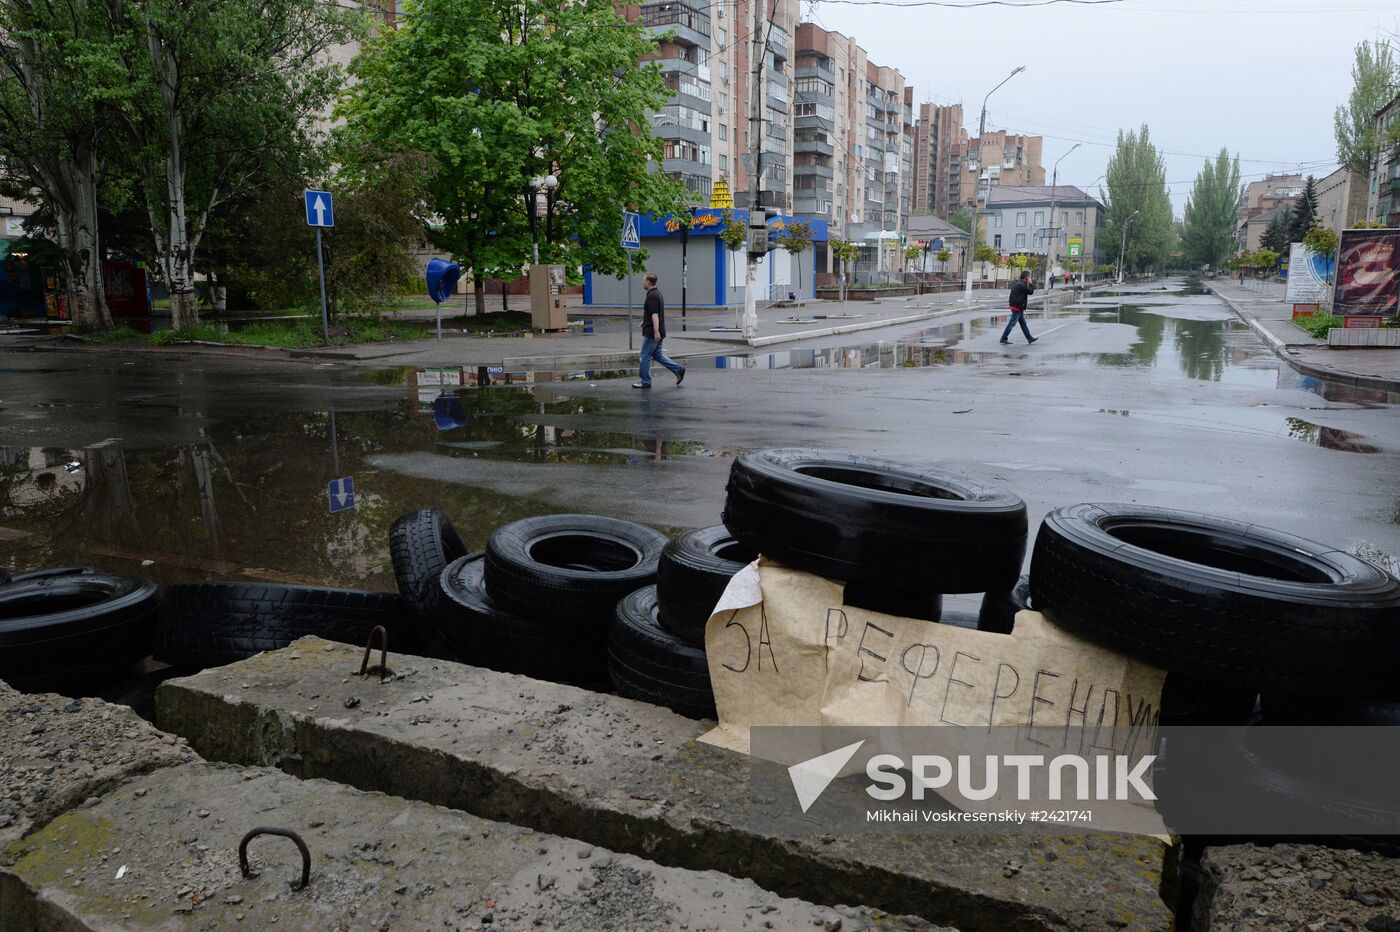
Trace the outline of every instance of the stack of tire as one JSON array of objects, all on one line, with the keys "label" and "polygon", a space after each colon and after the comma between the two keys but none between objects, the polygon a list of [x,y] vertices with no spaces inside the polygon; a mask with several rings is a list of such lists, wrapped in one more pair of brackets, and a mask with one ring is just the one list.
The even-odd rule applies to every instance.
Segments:
[{"label": "stack of tire", "polygon": [[[1400,579],[1336,548],[1285,533],[1218,517],[1132,505],[1083,504],[1053,511],[1043,520],[1032,556],[1030,586],[1034,606],[1058,625],[1089,640],[1169,671],[1162,701],[1163,725],[1395,725],[1400,717]],[[1336,811],[1347,803],[1307,781],[1297,753],[1271,759],[1250,752],[1243,737],[1237,755],[1217,760],[1219,792],[1234,788],[1242,806],[1259,799],[1288,797],[1291,805]]]},{"label": "stack of tire", "polygon": [[527,518],[500,527],[490,536],[485,551],[458,556],[441,570],[431,614],[436,631],[454,660],[529,677],[597,688],[608,683],[608,634],[622,600],[655,581],[658,560],[667,538],[655,531],[628,521],[593,515],[553,515]]},{"label": "stack of tire", "polygon": [[90,695],[131,672],[134,666],[149,655],[160,599],[156,584],[146,579],[110,574],[91,567],[68,567],[31,571],[10,577],[0,572],[0,680],[21,691],[53,691],[73,695]]},{"label": "stack of tire", "polygon": [[[1009,634],[1016,609],[1025,607],[1025,586],[1017,584],[1027,544],[1027,520],[1025,502],[1008,491],[985,487],[965,477],[917,465],[835,451],[780,449],[741,454],[730,469],[723,523],[743,548],[790,567],[846,583],[845,603],[885,613]],[[943,595],[983,593],[977,618],[942,617]]]},{"label": "stack of tire", "polygon": [[661,705],[693,718],[715,718],[715,702],[704,646],[706,623],[731,578],[753,559],[753,553],[742,546],[723,525],[690,530],[667,543],[660,557],[656,584],[635,591],[619,602],[609,634],[608,653],[609,674],[618,692],[624,696]]}]

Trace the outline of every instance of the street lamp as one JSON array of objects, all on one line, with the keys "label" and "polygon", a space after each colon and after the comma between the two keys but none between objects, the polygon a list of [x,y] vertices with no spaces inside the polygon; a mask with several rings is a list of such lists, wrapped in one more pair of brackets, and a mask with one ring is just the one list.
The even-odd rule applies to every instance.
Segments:
[{"label": "street lamp", "polygon": [[530,180],[526,195],[532,236],[533,258],[534,264],[539,265],[538,230],[538,195],[541,190],[551,191],[557,188],[558,180],[555,175],[551,174],[543,177],[535,177]]},{"label": "street lamp", "polygon": [[1048,232],[1051,237],[1047,240],[1046,263],[1046,285],[1047,291],[1051,286],[1052,268],[1055,256],[1054,252],[1058,245],[1059,235],[1058,229],[1055,225],[1055,214],[1057,199],[1057,188],[1058,166],[1063,159],[1080,147],[1081,143],[1077,143],[1055,161],[1052,177],[1052,195],[1049,216],[1050,224]]},{"label": "street lamp", "polygon": [[967,265],[966,278],[965,303],[971,304],[973,287],[972,267],[975,262],[975,255],[978,215],[978,197],[980,190],[982,137],[985,132],[986,105],[991,95],[1017,74],[1027,70],[1025,65],[1016,68],[987,94],[984,100],[979,117],[977,179],[975,184],[970,235],[970,260]]},{"label": "street lamp", "polygon": [[1124,222],[1122,235],[1120,243],[1119,266],[1117,282],[1120,286],[1123,282],[1123,278],[1125,266],[1125,261],[1126,239],[1129,226],[1135,217],[1140,213],[1140,209],[1134,211]]}]

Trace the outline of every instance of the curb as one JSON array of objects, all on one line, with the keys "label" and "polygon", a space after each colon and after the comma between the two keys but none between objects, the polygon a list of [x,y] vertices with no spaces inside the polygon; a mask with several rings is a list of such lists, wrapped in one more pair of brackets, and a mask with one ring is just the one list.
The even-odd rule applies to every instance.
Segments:
[{"label": "curb", "polygon": [[1259,323],[1257,319],[1249,316],[1229,297],[1217,290],[1213,285],[1207,284],[1208,290],[1227,305],[1238,318],[1249,326],[1252,332],[1259,336],[1276,356],[1292,368],[1305,375],[1354,387],[1375,389],[1388,392],[1400,392],[1400,379],[1394,379],[1354,374],[1303,361],[1290,353],[1285,343]]}]

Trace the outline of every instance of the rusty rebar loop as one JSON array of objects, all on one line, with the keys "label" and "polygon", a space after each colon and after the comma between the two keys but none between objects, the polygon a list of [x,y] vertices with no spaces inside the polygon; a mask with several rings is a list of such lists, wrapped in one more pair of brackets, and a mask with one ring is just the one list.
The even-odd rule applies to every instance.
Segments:
[{"label": "rusty rebar loop", "polygon": [[300,883],[291,889],[298,891],[304,889],[309,883],[311,863],[309,848],[299,834],[289,829],[274,827],[256,827],[248,832],[242,839],[239,846],[239,860],[242,877],[247,878],[251,872],[247,851],[250,842],[253,838],[263,835],[271,835],[285,837],[293,841],[302,856],[302,870]]},{"label": "rusty rebar loop", "polygon": [[[380,682],[383,683],[391,673],[387,665],[387,632],[383,625],[373,627],[367,643],[358,675],[365,676],[377,669],[380,676]],[[375,667],[369,667],[369,661],[377,634],[380,644],[380,663]]]}]

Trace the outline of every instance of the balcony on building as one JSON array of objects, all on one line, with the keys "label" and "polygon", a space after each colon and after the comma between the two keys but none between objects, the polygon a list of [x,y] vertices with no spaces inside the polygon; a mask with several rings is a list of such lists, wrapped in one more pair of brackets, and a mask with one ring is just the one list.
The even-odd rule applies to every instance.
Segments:
[{"label": "balcony on building", "polygon": [[790,57],[790,39],[786,30],[774,23],[767,33],[767,48],[775,57],[785,61]]},{"label": "balcony on building", "polygon": [[798,79],[806,77],[819,78],[834,86],[836,79],[834,64],[830,58],[800,53],[794,75]]},{"label": "balcony on building", "polygon": [[786,114],[790,107],[790,97],[785,77],[778,76],[767,81],[768,106],[772,109]]},{"label": "balcony on building", "polygon": [[710,44],[710,19],[707,14],[684,3],[669,1],[643,4],[641,8],[641,21],[648,34],[654,37],[670,35],[676,43],[709,50]]},{"label": "balcony on building", "polygon": [[681,183],[684,190],[685,199],[690,203],[699,204],[708,203],[711,193],[712,181],[708,174],[678,173],[666,172],[667,176]]},{"label": "balcony on building", "polygon": [[790,200],[786,190],[760,189],[758,205],[765,208],[790,209]]},{"label": "balcony on building", "polygon": [[673,103],[652,114],[651,118],[654,135],[667,139],[685,140],[699,144],[709,145],[711,141],[711,121],[708,113],[677,103]]},{"label": "balcony on building", "polygon": [[835,148],[829,133],[821,130],[799,129],[794,133],[794,153],[809,153],[830,156],[834,155]]},{"label": "balcony on building", "polygon": [[702,113],[710,113],[712,105],[712,93],[710,84],[697,78],[690,71],[684,70],[663,71],[663,76],[667,89],[675,95],[674,102]]}]

